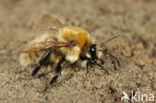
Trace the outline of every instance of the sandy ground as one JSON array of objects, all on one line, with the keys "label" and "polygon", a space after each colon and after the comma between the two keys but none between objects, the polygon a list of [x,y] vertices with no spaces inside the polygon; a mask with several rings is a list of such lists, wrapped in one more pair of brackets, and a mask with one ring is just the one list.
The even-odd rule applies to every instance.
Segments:
[{"label": "sandy ground", "polygon": [[[124,91],[129,94],[133,91],[137,93],[147,94],[147,95],[156,93],[156,8],[156,0],[0,0],[0,102],[3,103],[75,103],[117,103],[121,102],[122,92]],[[104,67],[108,70],[109,74],[107,74],[96,66],[89,69],[89,73],[86,73],[86,69],[79,69],[79,67],[75,67],[75,69],[71,69],[71,66],[67,65],[64,66],[62,74],[57,83],[50,88],[45,92],[44,90],[48,84],[52,76],[54,75],[52,67],[43,67],[38,74],[47,73],[46,75],[38,76],[37,78],[29,79],[22,79],[30,77],[33,67],[24,68],[20,66],[18,61],[19,55],[16,50],[40,34],[32,32],[36,20],[44,14],[47,14],[56,17],[63,22],[72,25],[81,27],[87,30],[96,41],[99,44],[112,37],[120,33],[121,37],[110,42],[102,48],[107,49],[117,57],[121,61],[121,66],[114,69],[112,62],[112,59],[105,55],[105,62]],[[128,103],[125,99],[123,102]]]}]

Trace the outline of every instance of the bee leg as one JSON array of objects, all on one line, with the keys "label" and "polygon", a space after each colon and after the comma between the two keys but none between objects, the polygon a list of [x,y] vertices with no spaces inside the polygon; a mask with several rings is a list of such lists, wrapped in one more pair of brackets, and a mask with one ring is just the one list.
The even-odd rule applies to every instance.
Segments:
[{"label": "bee leg", "polygon": [[99,59],[102,65],[105,63],[103,59]]},{"label": "bee leg", "polygon": [[89,66],[89,62],[88,61],[86,65],[87,67],[87,75],[89,73],[89,69],[88,71]]},{"label": "bee leg", "polygon": [[102,69],[105,70],[106,73],[109,74],[107,70],[100,64],[99,64],[94,60],[90,58],[86,58],[88,59],[88,62],[91,62],[89,63],[94,64],[98,66]]},{"label": "bee leg", "polygon": [[81,57],[82,60],[87,60],[88,62],[88,63],[97,65],[98,66],[102,69],[105,70],[106,73],[109,74],[107,70],[100,64],[95,61],[94,59],[86,57]]},{"label": "bee leg", "polygon": [[51,79],[50,84],[51,85],[55,82],[61,73],[62,69],[61,65],[63,60],[60,60],[58,64],[57,63],[56,71],[56,75]]},{"label": "bee leg", "polygon": [[51,53],[52,51],[53,53],[53,49],[50,50],[44,55],[43,56],[40,60],[39,63],[35,68],[32,73],[32,76],[35,76],[40,69],[42,65],[46,62],[49,57]]}]

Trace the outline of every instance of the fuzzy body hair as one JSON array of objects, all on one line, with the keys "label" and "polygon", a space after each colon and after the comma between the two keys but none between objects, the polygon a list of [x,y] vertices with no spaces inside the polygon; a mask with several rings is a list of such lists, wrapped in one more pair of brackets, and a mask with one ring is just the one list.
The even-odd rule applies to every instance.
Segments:
[{"label": "fuzzy body hair", "polygon": [[[71,41],[74,42],[75,46],[71,47],[63,47],[55,49],[55,52],[51,53],[49,58],[48,61],[52,63],[57,63],[62,59],[60,58],[65,57],[65,60],[71,63],[71,64],[77,62],[77,64],[83,67],[85,67],[87,62],[85,61],[79,60],[81,54],[82,55],[87,55],[87,51],[88,47],[92,44],[92,40],[88,33],[84,30],[80,28],[68,26],[59,30],[58,34],[44,34],[29,42],[28,44],[30,44],[34,43],[50,41],[55,42],[67,42]],[[21,65],[25,66],[37,63],[40,59],[46,52],[47,51],[36,51],[38,52],[34,52],[22,53],[20,55],[20,59],[19,57],[20,63]],[[96,55],[99,57],[102,55],[99,53]]]}]

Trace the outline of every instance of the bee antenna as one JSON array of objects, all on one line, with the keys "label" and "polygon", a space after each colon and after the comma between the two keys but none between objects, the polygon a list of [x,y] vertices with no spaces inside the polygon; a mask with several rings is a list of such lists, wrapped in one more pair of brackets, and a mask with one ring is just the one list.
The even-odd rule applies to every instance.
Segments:
[{"label": "bee antenna", "polygon": [[104,50],[98,50],[101,51],[106,54],[107,54],[117,61],[118,65],[119,66],[120,66],[120,62],[119,61],[115,56],[108,52]]},{"label": "bee antenna", "polygon": [[98,63],[94,60],[90,58],[87,58],[87,59],[89,62],[98,66],[102,69],[105,70],[106,73],[109,74],[107,70],[100,64]]},{"label": "bee antenna", "polygon": [[120,36],[121,35],[116,35],[118,36],[115,36],[107,40],[101,44],[102,46],[108,42]]}]

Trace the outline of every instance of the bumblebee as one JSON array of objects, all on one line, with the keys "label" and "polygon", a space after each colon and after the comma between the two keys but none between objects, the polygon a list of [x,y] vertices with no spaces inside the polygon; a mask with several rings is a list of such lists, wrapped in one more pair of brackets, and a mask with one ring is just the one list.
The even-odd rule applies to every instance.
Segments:
[{"label": "bumblebee", "polygon": [[[107,54],[114,58],[117,62],[119,66],[120,65],[119,61],[116,57],[104,50],[101,50],[94,42],[87,31],[81,28],[72,26],[67,26],[65,25],[55,18],[47,15],[44,15],[41,19],[47,29],[53,29],[57,31],[58,32],[52,33],[45,33],[33,40],[28,43],[21,51],[20,58],[19,57],[20,63],[21,65],[26,66],[32,64],[36,64],[36,66],[32,72],[32,76],[34,77],[40,69],[42,65],[46,65],[47,63],[52,64],[56,64],[56,75],[51,79],[50,84],[53,84],[57,79],[60,76],[62,68],[62,64],[63,62],[67,62],[71,64],[76,64],[81,66],[82,67],[88,67],[88,65],[93,64],[98,66],[102,69],[103,69],[108,73],[103,67],[102,65],[97,62],[98,59],[102,60],[102,57],[103,53]],[[119,36],[116,36],[106,41],[105,43],[117,37]]]}]

